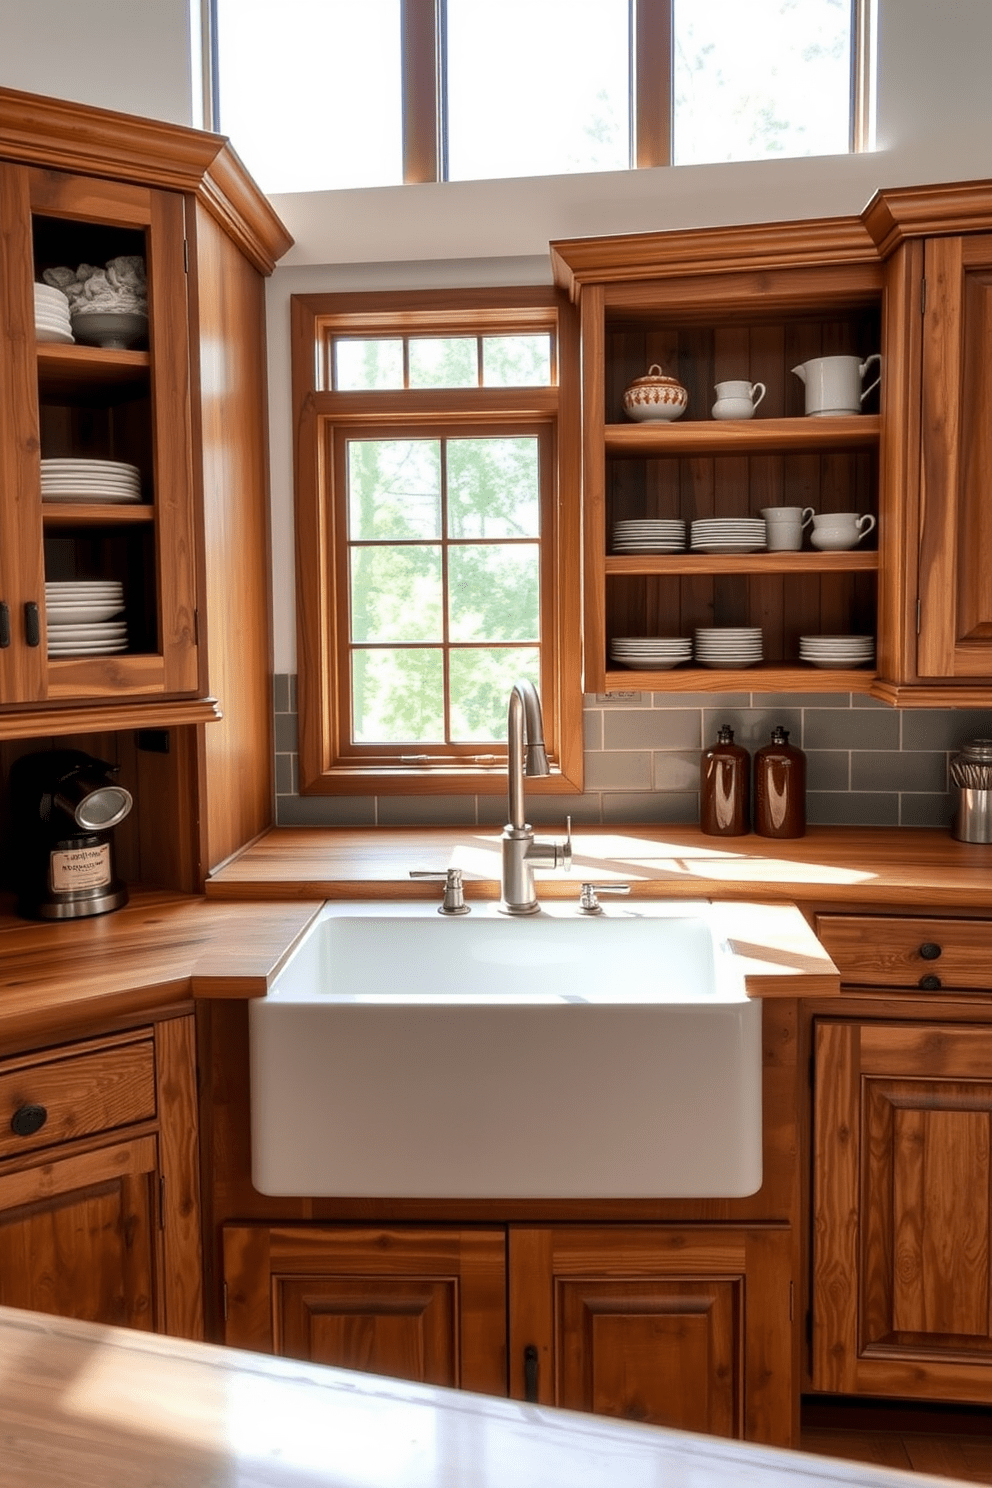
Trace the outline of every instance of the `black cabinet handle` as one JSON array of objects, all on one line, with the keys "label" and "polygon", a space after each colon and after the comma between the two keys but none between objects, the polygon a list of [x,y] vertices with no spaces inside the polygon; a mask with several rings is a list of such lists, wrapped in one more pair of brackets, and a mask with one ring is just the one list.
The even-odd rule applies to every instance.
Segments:
[{"label": "black cabinet handle", "polygon": [[527,1345],[524,1350],[524,1398],[527,1403],[538,1403],[538,1365],[539,1355],[538,1348],[534,1345]]},{"label": "black cabinet handle", "polygon": [[927,960],[937,960],[942,954],[942,947],[936,943],[928,942],[922,944],[919,948],[919,954],[922,959]]},{"label": "black cabinet handle", "polygon": [[42,1105],[29,1103],[22,1106],[14,1113],[10,1125],[15,1134],[22,1137],[27,1137],[33,1135],[43,1127],[48,1117],[47,1109]]},{"label": "black cabinet handle", "polygon": [[5,601],[0,603],[0,648],[6,648],[10,646],[11,642],[10,617],[8,604]]},{"label": "black cabinet handle", "polygon": [[39,606],[34,602],[26,602],[24,606],[25,637],[27,645],[31,647],[39,647],[41,635]]},{"label": "black cabinet handle", "polygon": [[929,991],[940,990],[942,986],[942,982],[940,977],[934,974],[929,974],[920,978],[918,984],[920,989]]}]

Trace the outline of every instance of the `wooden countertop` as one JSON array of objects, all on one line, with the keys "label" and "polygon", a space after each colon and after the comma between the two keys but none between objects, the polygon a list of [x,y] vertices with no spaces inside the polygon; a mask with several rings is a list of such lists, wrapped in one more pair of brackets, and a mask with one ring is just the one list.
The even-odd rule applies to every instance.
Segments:
[{"label": "wooden countertop", "polygon": [[[699,1488],[857,1488],[903,1488],[910,1480],[900,1472],[711,1437],[689,1434],[285,1360],[0,1307],[0,1484],[5,1488],[140,1488],[215,1488],[236,1484],[261,1488],[585,1488]],[[946,1480],[913,1474],[915,1488],[946,1488]]]},{"label": "wooden countertop", "polygon": [[192,997],[261,996],[321,904],[304,900],[235,906],[177,894],[137,890],[123,909],[103,916],[57,922],[29,922],[8,911],[0,915],[0,1040],[62,1032],[69,1024],[103,1020],[160,1008]]},{"label": "wooden countertop", "polygon": [[[802,839],[774,840],[752,835],[736,838],[710,838],[691,825],[618,828],[582,828],[574,833],[572,874],[537,872],[539,897],[577,897],[583,879],[630,881],[634,894],[659,897],[786,901],[819,908],[879,907],[909,913],[939,910],[992,914],[992,845],[960,843],[940,830],[812,827]],[[285,898],[425,897],[435,886],[408,879],[409,869],[442,869],[453,863],[463,866],[467,898],[497,898],[500,867],[498,832],[482,829],[384,829],[272,828],[214,875],[205,887],[209,899],[239,900]],[[539,836],[561,838],[561,830],[540,828]]]}]

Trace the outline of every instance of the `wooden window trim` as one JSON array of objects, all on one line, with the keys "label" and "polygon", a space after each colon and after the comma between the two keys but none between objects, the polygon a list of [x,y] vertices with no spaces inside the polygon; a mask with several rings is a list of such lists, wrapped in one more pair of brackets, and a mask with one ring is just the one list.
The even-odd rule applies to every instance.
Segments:
[{"label": "wooden window trim", "polygon": [[[453,752],[443,764],[400,764],[396,748],[392,762],[364,757],[364,747],[352,745],[345,731],[347,614],[335,580],[342,529],[336,528],[341,498],[333,477],[334,441],[352,432],[448,434],[497,427],[544,430],[552,466],[552,530],[542,532],[542,645],[547,655],[541,696],[552,775],[532,782],[531,790],[552,793],[581,792],[583,764],[581,659],[580,498],[580,439],[577,323],[574,310],[556,289],[540,287],[506,290],[403,293],[302,295],[292,296],[300,793],[305,794],[500,794],[506,791],[505,745],[476,744],[459,752],[497,756],[493,765],[458,763]],[[551,328],[557,347],[557,388],[423,390],[371,393],[331,393],[327,347],[331,334],[423,334],[455,327],[474,335]]]}]

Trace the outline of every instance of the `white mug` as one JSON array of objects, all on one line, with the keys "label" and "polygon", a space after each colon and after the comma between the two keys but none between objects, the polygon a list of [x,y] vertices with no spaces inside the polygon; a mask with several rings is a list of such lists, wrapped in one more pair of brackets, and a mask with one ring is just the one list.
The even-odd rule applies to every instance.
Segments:
[{"label": "white mug", "polygon": [[761,510],[761,514],[766,524],[766,548],[770,551],[796,551],[802,548],[803,531],[814,519],[813,507],[778,507]]},{"label": "white mug", "polygon": [[712,416],[717,419],[748,419],[753,417],[755,409],[765,396],[766,390],[764,383],[754,383],[744,380],[723,381],[715,385],[717,400],[712,409]]},{"label": "white mug", "polygon": [[840,416],[859,413],[864,399],[879,383],[880,376],[866,388],[861,387],[862,380],[874,363],[880,365],[880,355],[872,354],[863,362],[856,356],[831,356],[814,358],[791,369],[805,385],[805,412],[807,416]]},{"label": "white mug", "polygon": [[860,515],[852,513],[827,513],[813,517],[813,531],[810,539],[812,546],[822,551],[839,551],[853,548],[876,527],[876,518],[870,514]]}]

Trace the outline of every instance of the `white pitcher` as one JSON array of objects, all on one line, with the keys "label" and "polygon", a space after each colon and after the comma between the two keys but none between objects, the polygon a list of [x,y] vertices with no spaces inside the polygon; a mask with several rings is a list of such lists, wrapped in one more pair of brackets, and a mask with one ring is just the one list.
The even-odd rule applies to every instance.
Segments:
[{"label": "white pitcher", "polygon": [[860,412],[863,399],[879,384],[880,376],[862,391],[861,384],[864,377],[873,364],[880,364],[880,354],[873,354],[863,362],[856,356],[843,355],[814,358],[792,369],[805,385],[805,411],[807,416],[843,416]]}]

